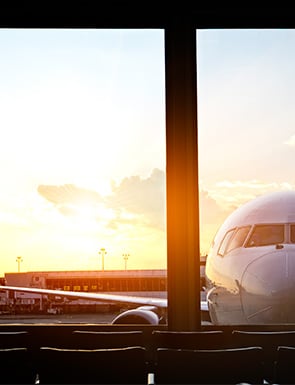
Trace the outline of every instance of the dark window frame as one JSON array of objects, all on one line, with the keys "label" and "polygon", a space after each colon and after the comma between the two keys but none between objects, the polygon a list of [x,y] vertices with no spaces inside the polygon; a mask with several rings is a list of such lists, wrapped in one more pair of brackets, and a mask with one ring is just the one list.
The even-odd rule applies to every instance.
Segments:
[{"label": "dark window frame", "polygon": [[[284,8],[275,7],[266,9],[244,8],[242,12],[234,8],[216,7],[184,3],[175,7],[170,4],[155,7],[153,3],[144,4],[144,10],[133,2],[112,2],[111,5],[104,4],[98,11],[87,4],[71,5],[70,9],[63,10],[48,6],[45,12],[35,5],[6,6],[1,15],[0,26],[7,28],[143,28],[160,28],[165,30],[166,62],[166,93],[170,95],[166,100],[168,149],[167,154],[167,193],[168,201],[167,205],[168,285],[168,328],[172,330],[195,330],[201,327],[199,306],[192,312],[192,307],[200,300],[195,291],[200,285],[200,274],[187,274],[188,271],[199,271],[199,224],[198,177],[197,170],[198,166],[196,104],[196,82],[192,81],[196,75],[196,30],[204,28],[271,28],[294,27],[293,14]],[[184,168],[186,174],[180,179],[184,184],[181,189],[174,182]],[[172,212],[173,202],[179,206],[174,214]],[[182,236],[172,239],[179,229]],[[189,197],[186,202],[180,202],[177,198],[184,198]],[[180,160],[183,153],[187,161],[182,163]],[[184,232],[189,227],[189,233],[185,237]],[[176,59],[182,54],[184,60]],[[235,18],[231,17],[235,11]],[[177,149],[179,139],[180,145]]]}]

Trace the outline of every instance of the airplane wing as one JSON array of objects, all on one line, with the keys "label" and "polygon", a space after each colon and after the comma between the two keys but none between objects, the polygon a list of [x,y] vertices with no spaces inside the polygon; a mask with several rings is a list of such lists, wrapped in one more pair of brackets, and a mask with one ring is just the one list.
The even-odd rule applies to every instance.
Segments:
[{"label": "airplane wing", "polygon": [[80,292],[72,291],[56,290],[44,289],[29,287],[2,286],[0,285],[0,290],[16,291],[23,292],[40,294],[47,295],[52,295],[59,296],[76,299],[95,300],[101,300],[111,302],[124,303],[154,306],[162,308],[167,308],[167,299],[158,298],[154,298],[135,296],[121,295],[102,293],[98,293]]},{"label": "airplane wing", "polygon": [[[100,300],[104,301],[122,303],[143,305],[150,306],[155,306],[161,308],[167,308],[168,302],[166,298],[146,297],[123,295],[116,294],[98,293],[80,292],[72,291],[56,290],[44,289],[29,287],[2,286],[0,285],[0,290],[16,291],[23,292],[40,294],[47,295],[52,295],[59,296],[76,299],[95,300]],[[201,312],[208,312],[208,306],[207,301],[201,301]]]}]

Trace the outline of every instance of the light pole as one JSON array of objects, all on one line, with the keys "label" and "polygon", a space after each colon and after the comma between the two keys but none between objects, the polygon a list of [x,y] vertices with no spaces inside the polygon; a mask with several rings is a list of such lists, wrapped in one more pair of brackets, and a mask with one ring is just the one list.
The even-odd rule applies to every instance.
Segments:
[{"label": "light pole", "polygon": [[123,253],[122,255],[125,262],[125,270],[127,270],[127,262],[128,258],[130,255],[131,254]]},{"label": "light pole", "polygon": [[104,258],[107,253],[106,249],[105,248],[101,248],[99,252],[99,253],[102,257],[102,271],[104,271]]},{"label": "light pole", "polygon": [[18,265],[18,272],[20,272],[20,264],[23,260],[21,256],[17,256],[16,261]]}]

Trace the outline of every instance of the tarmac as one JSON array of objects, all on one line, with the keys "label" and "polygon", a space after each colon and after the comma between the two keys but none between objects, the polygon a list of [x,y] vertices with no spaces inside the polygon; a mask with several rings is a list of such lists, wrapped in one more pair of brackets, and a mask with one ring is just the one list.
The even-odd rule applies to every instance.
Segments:
[{"label": "tarmac", "polygon": [[[62,324],[66,323],[79,324],[110,324],[114,318],[119,314],[117,313],[83,313],[79,314],[74,314],[52,315],[0,315],[0,324]],[[211,323],[206,321],[202,321],[202,325],[211,325]]]},{"label": "tarmac", "polygon": [[23,314],[17,315],[0,315],[0,324],[26,324],[43,323],[47,324],[78,323],[101,324],[109,324],[116,317],[118,313],[82,313],[78,314],[74,314],[52,315],[48,314],[42,315],[27,315]]},{"label": "tarmac", "polygon": [[[39,314],[41,315],[33,314],[0,314],[0,324],[36,324],[34,323],[43,324],[52,324],[75,323],[102,324],[110,324],[114,318],[118,315],[118,312],[114,313],[115,312],[97,312],[95,313],[70,313],[58,315],[56,314]],[[201,299],[205,301],[205,292],[201,291]],[[202,324],[210,324],[210,322],[203,321]]]}]

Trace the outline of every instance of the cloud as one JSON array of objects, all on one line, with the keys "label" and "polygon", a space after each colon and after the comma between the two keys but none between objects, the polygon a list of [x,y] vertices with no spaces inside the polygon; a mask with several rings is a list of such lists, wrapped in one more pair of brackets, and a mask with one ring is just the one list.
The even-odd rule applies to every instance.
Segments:
[{"label": "cloud", "polygon": [[223,210],[221,206],[218,204],[216,200],[209,195],[208,191],[201,190],[200,193],[200,222],[204,224],[213,224],[220,220],[219,219],[221,216],[223,219],[226,214],[225,210]]},{"label": "cloud", "polygon": [[215,234],[217,230],[226,218],[230,211],[225,209],[210,195],[210,193],[203,188],[199,192],[200,206],[200,247],[201,255],[207,254]]},{"label": "cloud", "polygon": [[288,140],[283,143],[291,147],[295,147],[295,135],[292,135]]},{"label": "cloud", "polygon": [[275,183],[267,183],[254,179],[253,180],[247,181],[238,181],[240,180],[234,181],[230,181],[226,180],[215,183],[217,184],[215,185],[221,188],[225,188],[234,189],[238,188],[259,189],[266,189],[275,187],[278,185]]},{"label": "cloud", "polygon": [[[156,230],[165,235],[166,211],[165,171],[155,168],[147,178],[137,175],[126,177],[117,183],[113,182],[111,188],[111,194],[104,196],[95,191],[68,184],[57,186],[39,185],[38,190],[39,194],[48,201],[52,203],[61,215],[68,218],[73,217],[86,228],[89,220],[91,220],[92,227],[98,235],[109,231],[123,238],[133,238],[143,234],[150,236]],[[201,253],[208,250],[213,237],[219,227],[230,213],[247,201],[266,192],[271,191],[291,189],[295,187],[288,182],[276,183],[255,179],[251,180],[223,180],[209,187],[202,185],[199,196],[200,204],[200,233]]]},{"label": "cloud", "polygon": [[260,195],[264,194],[268,192],[286,190],[293,190],[295,186],[287,182],[267,182],[260,180],[255,179],[251,180],[244,180],[246,181],[237,180],[233,181],[225,180],[217,182],[215,185],[207,189],[212,197],[223,207],[231,211],[235,209],[245,202],[250,200]]},{"label": "cloud", "polygon": [[104,200],[98,192],[79,187],[72,184],[66,184],[58,186],[52,185],[39,185],[37,190],[40,195],[48,201],[54,204],[54,206],[58,209],[60,213],[66,216],[72,216],[77,213],[77,209],[83,207],[91,207],[93,208]]},{"label": "cloud", "polygon": [[164,230],[165,226],[165,172],[158,169],[154,169],[149,177],[143,178],[137,175],[125,178],[118,184],[112,183],[112,192],[109,196],[102,197],[98,192],[78,187],[72,184],[67,184],[59,186],[49,185],[40,185],[38,188],[38,193],[49,202],[53,203],[56,209],[64,216],[73,216],[81,212],[81,208],[87,207],[88,211],[92,211],[92,216],[98,221],[102,220],[100,214],[103,205],[109,211],[111,210],[113,213],[108,220],[108,227],[112,229],[116,229],[121,225],[143,225]]},{"label": "cloud", "polygon": [[66,184],[61,186],[49,185],[38,185],[38,193],[49,201],[55,204],[62,204],[67,203],[78,204],[95,204],[103,200],[98,192],[78,187],[72,184]]},{"label": "cloud", "polygon": [[[137,175],[129,177],[123,179],[119,185],[112,184],[112,195],[106,198],[108,206],[116,210],[117,213],[116,220],[121,223],[127,223],[133,221],[164,230],[165,226],[165,175],[164,171],[158,169],[154,169],[149,177],[144,179]],[[133,216],[129,217],[125,213],[129,213]]]}]

